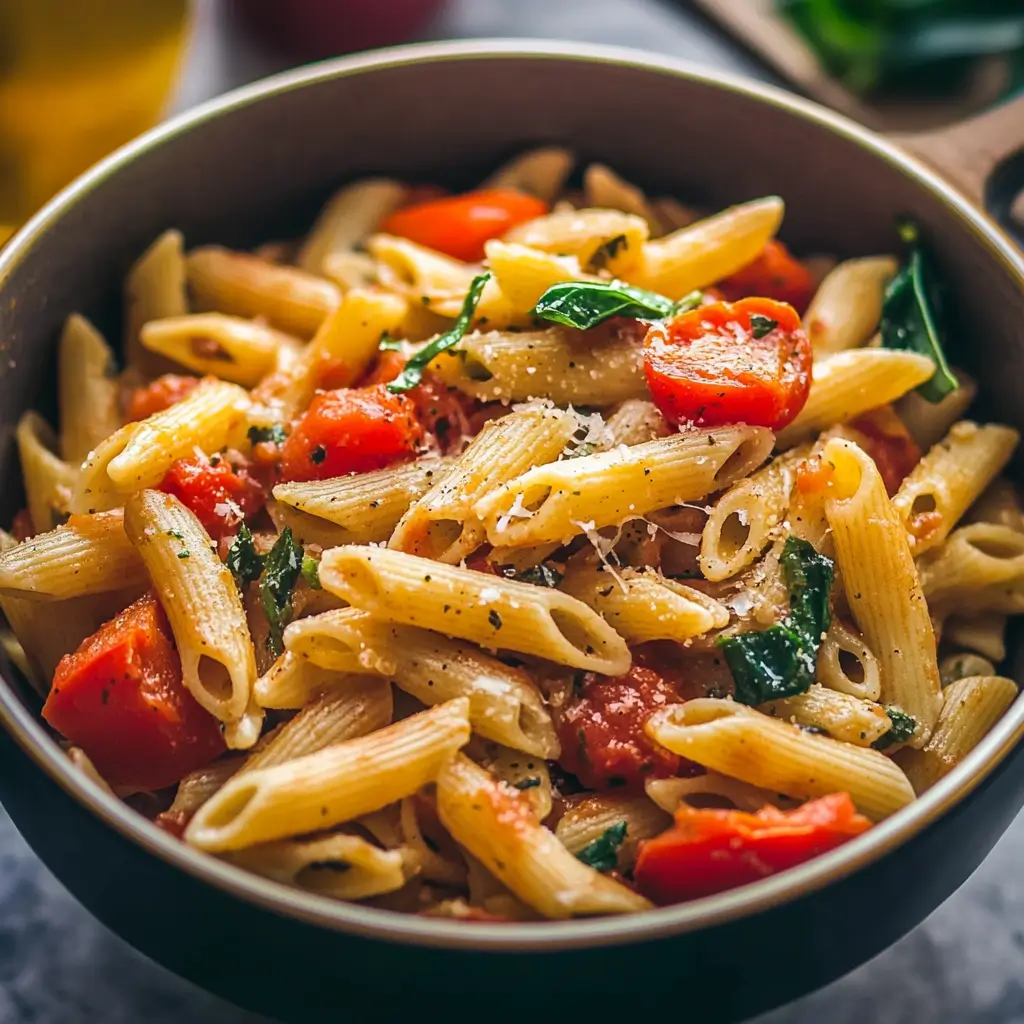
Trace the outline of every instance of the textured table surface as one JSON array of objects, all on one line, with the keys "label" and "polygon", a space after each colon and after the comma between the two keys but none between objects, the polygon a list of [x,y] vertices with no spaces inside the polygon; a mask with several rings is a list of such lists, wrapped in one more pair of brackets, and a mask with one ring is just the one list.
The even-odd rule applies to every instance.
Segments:
[{"label": "textured table surface", "polygon": [[[972,879],[922,925],[883,955],[826,989],[759,1019],[757,1024],[891,1024],[926,1021],[935,1024],[1024,1024],[1024,816],[1020,817]],[[0,810],[0,1024],[268,1024],[264,1020],[228,1006],[146,960],[94,921],[49,875]],[[455,0],[431,34],[436,38],[463,36],[533,36],[638,46],[758,75],[757,67],[691,17],[650,0]],[[213,5],[200,0],[197,32],[176,104],[181,108],[276,69],[272,58],[233,36]]]}]

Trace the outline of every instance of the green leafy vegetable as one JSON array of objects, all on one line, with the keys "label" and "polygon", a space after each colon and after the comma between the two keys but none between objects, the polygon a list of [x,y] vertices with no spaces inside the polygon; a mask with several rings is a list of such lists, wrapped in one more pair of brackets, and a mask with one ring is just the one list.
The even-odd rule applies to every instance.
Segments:
[{"label": "green leafy vegetable", "polygon": [[651,320],[663,319],[698,306],[702,297],[700,292],[695,292],[676,302],[664,296],[617,281],[607,282],[581,282],[560,283],[548,288],[537,303],[532,315],[542,319],[583,330],[594,327],[615,316]]},{"label": "green leafy vegetable", "polygon": [[483,290],[491,276],[489,271],[475,277],[471,283],[460,313],[452,328],[426,345],[408,360],[401,374],[386,386],[391,393],[402,393],[414,387],[420,383],[425,368],[440,354],[450,349],[458,343],[469,329]]},{"label": "green leafy vegetable", "polygon": [[292,612],[291,600],[294,587],[301,573],[304,555],[302,547],[294,540],[290,527],[286,527],[266,557],[263,575],[260,581],[260,596],[263,609],[267,617],[270,628],[268,647],[275,658],[283,652],[283,630],[291,620]]},{"label": "green leafy vegetable", "polygon": [[518,573],[513,567],[507,566],[502,569],[502,574],[507,578],[548,588],[556,588],[564,578],[564,574],[553,567],[543,563]]},{"label": "green leafy vegetable", "polygon": [[905,742],[913,736],[917,728],[917,720],[912,716],[896,706],[890,705],[885,710],[892,723],[890,730],[873,743],[872,746],[878,749],[884,749],[892,745]]},{"label": "green leafy vegetable", "polygon": [[834,567],[831,560],[817,552],[808,542],[789,536],[783,549],[781,564],[790,602],[790,613],[786,620],[767,629],[724,638],[719,641],[735,682],[737,702],[755,706],[770,700],[793,696],[806,691],[814,681],[816,658],[822,635],[828,630],[831,620],[829,597],[834,577]]},{"label": "green leafy vegetable", "polygon": [[921,243],[917,225],[905,221],[900,228],[901,237],[910,247],[907,261],[886,288],[880,328],[883,346],[892,349],[911,350],[927,356],[935,363],[935,374],[916,389],[927,401],[937,402],[960,386],[949,368],[944,352],[945,288],[928,254]]},{"label": "green leafy vegetable", "polygon": [[308,555],[303,555],[301,566],[301,575],[312,590],[322,590],[322,585],[319,579],[319,561]]},{"label": "green leafy vegetable", "polygon": [[596,271],[605,268],[609,261],[613,260],[621,250],[628,248],[628,237],[624,234],[618,234],[599,246],[589,260],[589,268]]},{"label": "green leafy vegetable", "polygon": [[778,325],[778,321],[761,315],[751,315],[750,320],[753,336],[756,340],[763,338],[772,332]]},{"label": "green leafy vegetable", "polygon": [[614,869],[617,864],[617,851],[626,837],[627,827],[626,822],[619,822],[605,830],[601,836],[583,848],[577,855],[577,859],[600,872],[606,872]]},{"label": "green leafy vegetable", "polygon": [[517,781],[511,784],[518,790],[524,791],[541,786],[541,779],[536,776],[530,776]]},{"label": "green leafy vegetable", "polygon": [[227,566],[235,578],[240,588],[244,589],[247,585],[258,580],[263,570],[264,558],[257,553],[254,543],[253,535],[243,521],[240,525],[238,533],[232,542],[228,550],[226,561]]},{"label": "green leafy vegetable", "polygon": [[401,351],[403,342],[401,340],[393,338],[385,331],[381,336],[378,347],[379,351]]},{"label": "green leafy vegetable", "polygon": [[250,442],[254,446],[260,443],[269,442],[278,445],[283,444],[287,436],[284,426],[280,424],[275,424],[267,427],[251,426],[248,430],[247,435]]}]

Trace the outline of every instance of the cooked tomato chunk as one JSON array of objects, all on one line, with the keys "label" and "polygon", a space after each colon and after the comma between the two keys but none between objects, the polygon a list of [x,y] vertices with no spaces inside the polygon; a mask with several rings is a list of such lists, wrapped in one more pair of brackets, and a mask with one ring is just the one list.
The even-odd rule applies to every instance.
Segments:
[{"label": "cooked tomato chunk", "polygon": [[797,259],[792,256],[784,244],[777,240],[768,242],[761,254],[751,263],[717,285],[726,300],[735,301],[749,297],[766,297],[790,304],[801,314],[805,311],[814,294],[815,284],[812,275]]},{"label": "cooked tomato chunk", "polygon": [[170,407],[188,396],[201,381],[198,377],[165,374],[149,384],[134,389],[129,395],[125,405],[125,418],[129,423],[145,419],[154,414]]},{"label": "cooked tomato chunk", "polygon": [[791,422],[803,407],[810,389],[812,351],[797,314],[791,306],[768,299],[759,298],[702,306],[669,320],[652,323],[645,340],[645,367],[648,386],[655,404],[668,421],[677,424],[691,422],[706,425],[745,423],[778,430]]},{"label": "cooked tomato chunk", "polygon": [[265,496],[261,486],[249,474],[246,468],[232,466],[224,456],[196,456],[176,461],[158,486],[159,490],[175,496],[194,512],[212,539],[217,540],[235,531],[240,523],[254,515],[263,507]]},{"label": "cooked tomato chunk", "polygon": [[281,449],[282,479],[300,481],[325,478],[379,469],[412,456],[423,439],[423,430],[417,418],[415,403],[405,394],[390,394],[382,384],[364,388],[335,390],[318,394],[290,434]]},{"label": "cooked tomato chunk", "polygon": [[175,783],[187,773],[209,762],[226,749],[218,721],[202,708],[183,685],[181,666],[167,619],[155,596],[149,593],[108,623],[60,661],[42,714],[49,724],[88,755],[102,776],[113,786],[141,790],[157,790]]}]

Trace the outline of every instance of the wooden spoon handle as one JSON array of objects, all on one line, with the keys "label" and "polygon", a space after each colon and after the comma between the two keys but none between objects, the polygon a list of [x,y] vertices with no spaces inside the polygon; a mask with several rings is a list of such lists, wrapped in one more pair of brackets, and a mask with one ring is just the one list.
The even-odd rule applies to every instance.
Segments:
[{"label": "wooden spoon handle", "polygon": [[895,135],[892,139],[937,169],[971,199],[980,205],[984,205],[986,183],[995,169],[1024,146],[1024,96],[1019,96],[995,108],[949,127],[933,131]]}]

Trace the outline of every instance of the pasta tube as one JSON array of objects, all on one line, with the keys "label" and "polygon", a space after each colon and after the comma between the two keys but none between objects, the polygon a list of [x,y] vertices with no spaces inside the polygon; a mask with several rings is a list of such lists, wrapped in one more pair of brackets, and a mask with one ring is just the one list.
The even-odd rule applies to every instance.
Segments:
[{"label": "pasta tube", "polygon": [[863,346],[877,330],[881,319],[883,298],[886,286],[898,270],[897,260],[890,256],[874,256],[845,260],[829,272],[819,286],[804,317],[804,324],[816,357]]},{"label": "pasta tube", "polygon": [[73,313],[65,322],[58,349],[58,397],[61,440],[60,446],[62,458],[77,468],[91,451],[120,426],[116,383],[113,377],[115,366],[113,355],[105,340],[87,319]]}]

